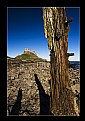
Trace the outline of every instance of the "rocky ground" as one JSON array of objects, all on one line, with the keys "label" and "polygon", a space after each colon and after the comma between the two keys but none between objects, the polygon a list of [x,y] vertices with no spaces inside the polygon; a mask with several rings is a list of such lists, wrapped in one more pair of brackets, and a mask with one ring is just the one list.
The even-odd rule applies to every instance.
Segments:
[{"label": "rocky ground", "polygon": [[[24,116],[37,115],[41,115],[45,114],[46,115],[50,115],[49,109],[50,103],[50,87],[49,83],[50,75],[50,71],[49,66],[46,66],[46,68],[43,66],[37,69],[37,68],[35,69],[30,66],[25,66],[25,68],[24,72],[22,67],[17,67],[17,69],[13,67],[12,67],[10,71],[10,68],[8,72],[7,87],[7,115],[15,115]],[[72,90],[75,96],[74,101],[74,106],[77,113],[77,115],[79,115],[80,103],[80,70],[78,69],[69,68],[69,77],[71,85]],[[36,76],[35,74],[36,72]],[[20,88],[21,86],[21,90]],[[28,78],[29,77],[31,78]]]},{"label": "rocky ground", "polygon": [[75,96],[74,99],[74,106],[76,113],[77,116],[81,115],[80,114],[80,69],[73,68],[69,68],[69,77],[72,90]]},{"label": "rocky ground", "polygon": [[[28,63],[16,64],[12,64],[8,65],[7,70],[7,105],[9,114],[11,115],[14,114],[14,112],[11,110],[18,110],[18,113],[17,111],[16,115],[34,115],[39,115],[40,113],[40,101],[42,104],[41,100],[40,95],[44,95],[43,97],[47,95],[45,95],[46,93],[49,97],[50,92],[50,88],[49,84],[50,74],[49,63],[45,62],[39,62],[37,63]],[[22,94],[20,96],[21,98],[22,96],[21,100],[16,99],[19,97],[18,93],[19,91],[20,86],[22,90]],[[17,105],[22,105],[17,109],[17,107],[16,109]],[[11,112],[13,112],[12,114],[9,113]],[[36,74],[37,76],[34,75]],[[20,103],[15,103],[18,102]],[[15,108],[12,107],[14,106]],[[21,106],[21,110],[20,108]]]}]

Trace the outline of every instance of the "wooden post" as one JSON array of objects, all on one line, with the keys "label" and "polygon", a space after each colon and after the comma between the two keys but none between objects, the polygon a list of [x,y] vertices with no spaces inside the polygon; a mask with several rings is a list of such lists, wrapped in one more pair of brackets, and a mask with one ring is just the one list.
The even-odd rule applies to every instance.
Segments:
[{"label": "wooden post", "polygon": [[50,70],[51,76],[51,103],[50,107],[51,111],[54,115],[75,115],[74,107],[73,102],[73,94],[71,90],[69,81],[68,76],[68,56],[67,52],[68,46],[68,36],[69,26],[65,26],[65,23],[67,20],[65,9],[66,8],[55,7],[51,7],[45,8],[44,6],[43,11],[44,29],[45,37],[46,37],[48,41],[48,45],[50,52],[50,62],[51,66]]}]

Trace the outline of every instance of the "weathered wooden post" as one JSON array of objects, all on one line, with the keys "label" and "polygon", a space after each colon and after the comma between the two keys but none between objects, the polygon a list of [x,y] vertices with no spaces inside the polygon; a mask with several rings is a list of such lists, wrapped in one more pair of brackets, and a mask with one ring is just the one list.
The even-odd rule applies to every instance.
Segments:
[{"label": "weathered wooden post", "polygon": [[75,115],[73,100],[73,95],[71,90],[69,81],[68,76],[68,56],[67,52],[68,46],[68,36],[69,28],[68,23],[72,21],[72,19],[68,20],[67,19],[65,9],[64,7],[43,7],[43,11],[44,29],[45,37],[46,37],[48,41],[48,45],[50,52],[50,62],[51,66],[50,70],[51,76],[51,106],[50,104],[51,112],[55,115]]}]

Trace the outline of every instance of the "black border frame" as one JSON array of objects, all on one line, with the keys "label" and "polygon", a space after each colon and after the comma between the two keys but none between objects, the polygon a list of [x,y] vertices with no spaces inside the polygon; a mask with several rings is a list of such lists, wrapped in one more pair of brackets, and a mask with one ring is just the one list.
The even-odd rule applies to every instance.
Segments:
[{"label": "black border frame", "polygon": [[2,118],[3,119],[7,119],[7,120],[11,118],[13,121],[14,117],[17,121],[18,119],[25,120],[23,119],[34,120],[39,120],[40,117],[40,120],[44,118],[46,119],[44,120],[66,120],[64,121],[69,120],[78,120],[80,119],[80,115],[79,117],[73,116],[75,117],[71,116],[63,116],[65,117],[57,116],[59,117],[55,116],[29,116],[31,117],[25,116],[27,117],[21,116],[20,117],[14,116],[7,116],[7,107],[6,109],[7,105],[7,7],[51,7],[49,6],[54,7],[54,6],[63,7],[80,7],[80,1],[78,0],[54,0],[56,1],[50,0],[42,0],[44,1],[38,0],[30,0],[28,3],[28,0],[21,1],[19,0],[0,0],[0,24],[1,32],[0,37],[1,37],[0,41],[1,45],[0,50],[1,54],[0,55],[1,55],[0,64],[1,64],[0,67],[1,71],[0,76],[1,76],[0,81],[1,79],[0,84],[0,105],[1,109],[0,110],[0,114]]}]

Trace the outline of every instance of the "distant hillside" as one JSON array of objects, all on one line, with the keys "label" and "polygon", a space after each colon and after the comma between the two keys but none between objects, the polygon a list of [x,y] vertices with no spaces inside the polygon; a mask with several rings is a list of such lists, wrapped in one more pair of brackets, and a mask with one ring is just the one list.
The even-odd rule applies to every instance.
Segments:
[{"label": "distant hillside", "polygon": [[38,56],[32,53],[28,54],[22,54],[15,57],[15,59],[25,60],[36,61],[43,61],[47,59],[44,59],[38,57]]},{"label": "distant hillside", "polygon": [[12,57],[7,56],[7,58],[11,58]]},{"label": "distant hillside", "polygon": [[34,61],[32,62],[39,61],[48,61],[45,59],[43,59],[37,56],[37,53],[36,55],[35,51],[30,50],[27,48],[25,48],[24,51],[24,53],[20,55],[18,55],[14,58],[12,58],[8,56],[7,57],[8,60],[11,61],[28,61],[26,62]]}]

